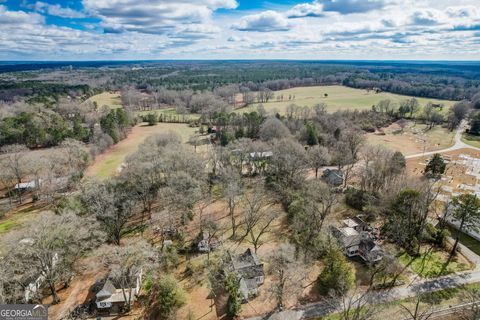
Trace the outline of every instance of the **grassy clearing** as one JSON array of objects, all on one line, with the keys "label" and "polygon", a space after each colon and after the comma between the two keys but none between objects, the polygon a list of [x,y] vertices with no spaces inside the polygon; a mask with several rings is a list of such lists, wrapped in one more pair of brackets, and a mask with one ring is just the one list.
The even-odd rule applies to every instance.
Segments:
[{"label": "grassy clearing", "polygon": [[397,122],[382,130],[385,134],[381,135],[378,133],[369,133],[366,135],[368,144],[381,145],[395,151],[399,151],[406,155],[415,154],[444,149],[453,145],[455,133],[439,126],[429,129],[423,124],[416,124],[412,121],[409,121],[403,132]]},{"label": "grassy clearing", "polygon": [[0,235],[1,235],[19,227],[26,221],[30,219],[33,214],[38,213],[38,210],[34,210],[31,209],[23,211],[17,212],[0,221]]},{"label": "grassy clearing", "polygon": [[423,253],[418,257],[412,257],[405,252],[402,253],[399,257],[400,262],[404,265],[410,264],[410,269],[415,273],[422,277],[427,278],[433,278],[461,271],[464,271],[469,269],[468,263],[458,261],[458,258],[454,258],[448,265],[444,265],[447,261],[448,257],[444,252],[433,251],[429,253]]},{"label": "grassy clearing", "polygon": [[[301,106],[306,106],[311,107],[322,102],[328,105],[328,111],[334,112],[341,110],[368,110],[382,100],[388,99],[397,104],[404,100],[412,97],[384,92],[376,94],[372,91],[350,88],[342,86],[314,86],[312,87],[301,87],[288,89],[275,92],[275,97],[271,102],[263,104],[267,111],[274,112],[278,112],[282,114],[286,112],[286,108],[292,103]],[[425,105],[429,102],[441,104],[445,105],[442,112],[446,112],[451,105],[455,103],[454,101],[422,98],[417,98],[421,106]],[[252,104],[249,107],[237,110],[240,112],[249,112],[255,110],[258,104]],[[276,101],[276,97],[282,95],[285,101]],[[288,100],[289,95],[296,97]]]},{"label": "grassy clearing", "polygon": [[455,238],[458,234],[460,243],[464,245],[478,255],[480,255],[480,242],[477,240],[462,232],[460,232],[456,229],[452,227],[448,226],[447,227],[451,234],[452,238]]},{"label": "grassy clearing", "polygon": [[87,101],[90,101],[94,103],[96,102],[98,107],[100,108],[104,106],[107,106],[112,109],[121,108],[122,106],[120,95],[118,92],[113,93],[109,92],[103,92],[103,93],[95,95],[89,98]]},{"label": "grassy clearing", "polygon": [[471,135],[471,134],[464,133],[462,137],[462,141],[467,144],[474,147],[480,148],[480,136]]},{"label": "grassy clearing", "polygon": [[186,124],[168,123],[159,123],[154,126],[148,126],[145,124],[141,124],[134,127],[126,139],[121,141],[97,157],[91,166],[86,170],[86,175],[92,177],[97,177],[102,179],[110,177],[116,174],[118,167],[124,162],[126,157],[136,151],[141,143],[149,136],[160,133],[173,132],[177,133],[185,143],[189,138],[198,129],[190,127]]},{"label": "grassy clearing", "polygon": [[11,219],[6,220],[2,222],[0,222],[0,234],[4,233],[8,231],[14,227],[18,225],[18,223],[17,219],[15,219],[11,218]]}]

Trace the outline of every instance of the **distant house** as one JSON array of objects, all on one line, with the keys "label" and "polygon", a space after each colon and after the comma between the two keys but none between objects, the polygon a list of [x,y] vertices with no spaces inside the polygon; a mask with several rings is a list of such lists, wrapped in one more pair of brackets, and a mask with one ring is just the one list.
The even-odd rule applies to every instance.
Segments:
[{"label": "distant house", "polygon": [[128,305],[133,303],[140,290],[141,282],[141,278],[142,274],[140,273],[136,279],[135,287],[127,288],[116,288],[112,281],[109,279],[106,280],[102,288],[96,295],[96,307],[100,313],[109,314],[117,314],[121,312]]},{"label": "distant house", "polygon": [[240,280],[240,292],[244,303],[248,301],[250,297],[258,295],[258,288],[264,283],[265,277],[264,266],[261,262],[256,254],[249,248],[244,253],[234,256],[230,256],[231,260],[231,271],[236,273]]},{"label": "distant house", "polygon": [[337,239],[342,247],[345,254],[349,257],[353,257],[357,256],[361,258],[367,263],[371,263],[379,261],[383,258],[383,251],[379,245],[375,241],[376,237],[374,233],[362,219],[358,217],[350,219],[342,220],[343,226],[341,227],[332,227],[332,233]]},{"label": "distant house", "polygon": [[341,186],[344,182],[344,175],[342,171],[337,169],[325,169],[322,175],[322,179],[329,184],[333,186]]},{"label": "distant house", "polygon": [[265,151],[261,152],[253,152],[249,153],[249,156],[252,161],[265,160],[270,158],[273,156],[273,152],[271,151]]},{"label": "distant house", "polygon": [[15,186],[15,190],[18,191],[23,192],[35,189],[39,187],[40,187],[42,180],[40,179],[36,179],[28,182],[18,183]]}]

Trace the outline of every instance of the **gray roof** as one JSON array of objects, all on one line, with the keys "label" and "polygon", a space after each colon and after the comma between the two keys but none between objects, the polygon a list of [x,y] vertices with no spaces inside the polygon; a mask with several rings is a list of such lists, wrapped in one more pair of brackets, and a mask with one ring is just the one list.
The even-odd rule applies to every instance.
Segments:
[{"label": "gray roof", "polygon": [[343,183],[343,173],[341,170],[335,169],[325,169],[322,175],[322,178],[326,180],[330,183],[333,184],[338,184],[336,185]]},{"label": "gray roof", "polygon": [[100,291],[96,294],[96,296],[98,299],[102,298],[109,297],[116,292],[116,289],[112,282],[110,280],[106,280],[105,284],[104,285]]},{"label": "gray roof", "polygon": [[243,253],[232,257],[232,266],[234,270],[240,275],[245,278],[249,279],[261,276],[264,276],[263,263],[261,263],[257,255],[250,250],[252,249],[248,249]]}]

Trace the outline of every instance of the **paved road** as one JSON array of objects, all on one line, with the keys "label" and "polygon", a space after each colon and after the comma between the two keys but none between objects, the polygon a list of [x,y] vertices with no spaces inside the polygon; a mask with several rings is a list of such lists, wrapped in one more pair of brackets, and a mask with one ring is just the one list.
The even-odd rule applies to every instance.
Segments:
[{"label": "paved road", "polygon": [[444,149],[433,151],[409,155],[405,157],[407,159],[420,157],[428,155],[432,155],[436,153],[444,153],[461,149],[465,148],[472,149],[480,151],[480,148],[477,148],[469,145],[465,143],[461,140],[463,132],[464,132],[467,127],[467,123],[464,119],[457,129],[455,134],[454,141],[455,141],[453,146]]},{"label": "paved road", "polygon": [[[364,297],[366,301],[370,301],[376,304],[385,302],[389,302],[415,296],[419,293],[424,293],[433,292],[449,288],[457,287],[462,285],[480,282],[480,271],[475,271],[445,276],[433,279],[420,280],[413,284],[403,287],[395,288],[388,290],[384,290],[374,291]],[[300,306],[294,309],[297,313],[298,319],[311,319],[325,316],[331,313],[342,311],[341,301],[329,300],[322,301]],[[269,319],[261,316],[248,319],[254,320]]]}]

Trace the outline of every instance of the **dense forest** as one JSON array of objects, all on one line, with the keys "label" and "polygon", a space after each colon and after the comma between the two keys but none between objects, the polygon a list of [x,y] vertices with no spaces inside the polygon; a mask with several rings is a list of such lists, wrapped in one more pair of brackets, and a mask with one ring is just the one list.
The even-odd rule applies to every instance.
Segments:
[{"label": "dense forest", "polygon": [[[470,99],[480,89],[480,66],[467,62],[422,63],[408,62],[301,61],[135,61],[133,62],[85,62],[0,65],[0,100],[11,100],[16,95],[24,95],[31,92],[41,95],[49,94],[54,95],[71,91],[82,91],[86,93],[90,90],[101,88],[108,89],[118,89],[126,86],[149,87],[162,87],[175,90],[190,89],[195,91],[210,90],[229,84],[245,85],[255,92],[260,87],[276,90],[299,86],[325,84],[341,84],[356,88],[376,88],[394,93],[432,98],[457,100]],[[83,78],[83,85],[71,85],[74,78]],[[11,80],[19,80],[12,84]]]}]

